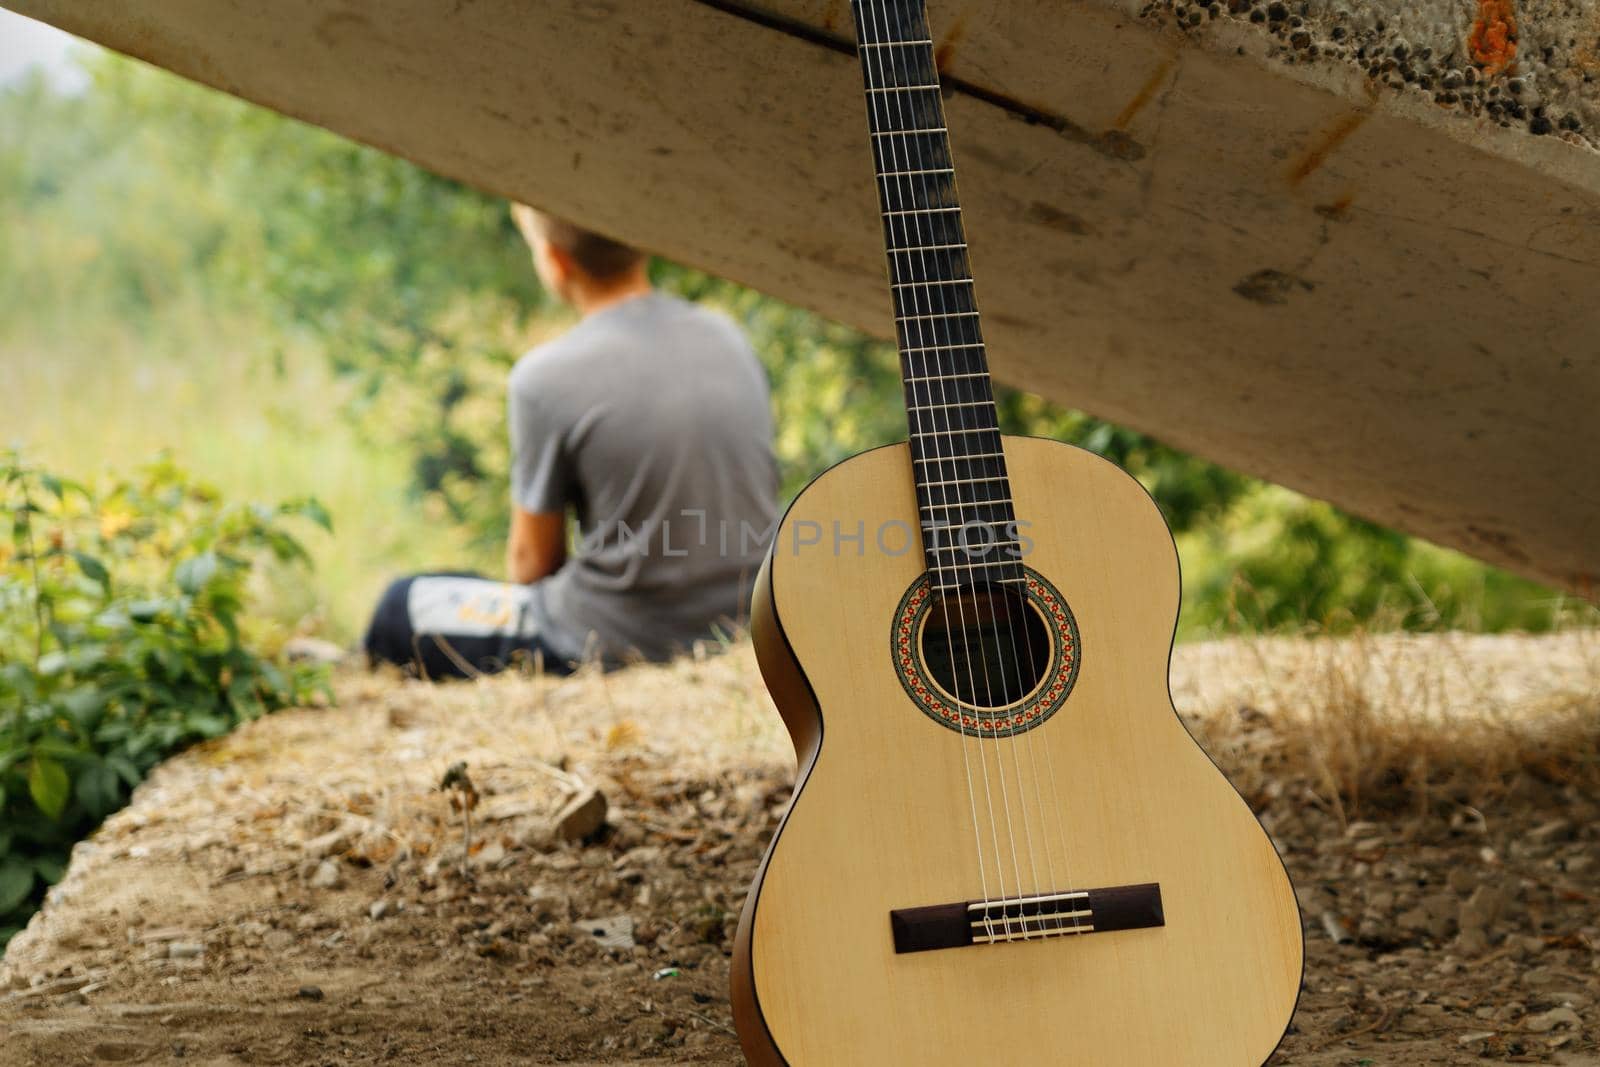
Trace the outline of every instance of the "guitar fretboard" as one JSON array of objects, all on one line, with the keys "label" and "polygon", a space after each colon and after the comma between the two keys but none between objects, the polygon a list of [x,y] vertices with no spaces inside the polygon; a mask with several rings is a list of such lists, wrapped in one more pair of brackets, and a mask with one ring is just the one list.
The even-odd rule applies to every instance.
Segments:
[{"label": "guitar fretboard", "polygon": [[923,0],[852,0],[856,25],[909,423],[909,437],[927,567],[936,588],[952,589],[990,582],[1021,582],[1020,545],[971,273],[934,51]]}]

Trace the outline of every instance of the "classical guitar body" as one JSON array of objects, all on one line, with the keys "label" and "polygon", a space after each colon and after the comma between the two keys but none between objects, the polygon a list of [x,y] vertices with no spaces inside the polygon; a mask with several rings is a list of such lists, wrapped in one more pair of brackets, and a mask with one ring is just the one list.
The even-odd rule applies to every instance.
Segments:
[{"label": "classical guitar body", "polygon": [[[919,521],[906,447],[883,448],[846,461],[818,478],[787,512],[758,588],[753,623],[761,668],[796,743],[802,765],[796,795],[747,901],[734,958],[735,1011],[747,1058],[755,1064],[1096,1065],[1100,1067],[1255,1067],[1267,1059],[1287,1027],[1301,985],[1302,937],[1295,896],[1272,844],[1243,801],[1187,733],[1170,704],[1166,674],[1180,590],[1176,556],[1166,525],[1142,486],[1113,465],[1077,448],[1039,439],[1005,437],[1004,448],[1016,509],[1051,534],[1037,539],[1027,565],[1050,596],[1060,593],[1076,630],[1072,690],[1045,723],[1009,738],[973,738],[940,724],[908,693],[896,661],[902,601],[925,577],[919,554],[891,555],[900,532]],[[1077,933],[1046,918],[1012,940],[897,953],[891,915],[909,909],[982,898],[985,877],[991,898],[1153,884],[1159,888],[1160,926]],[[835,521],[842,535],[866,534],[863,552],[850,540],[834,545]]]},{"label": "classical guitar body", "polygon": [[756,590],[752,633],[763,674],[793,736],[801,766],[795,797],[745,903],[733,960],[734,1020],[753,1064],[1140,1067],[1260,1067],[1285,1033],[1299,993],[1303,944],[1295,895],[1271,842],[1244,802],[1188,734],[1169,701],[1167,671],[1180,594],[1176,548],[1155,504],[1138,482],[1107,461],[1066,444],[1002,434],[989,375],[932,43],[922,0],[852,0],[908,417],[908,442],[860,455],[822,474],[793,504],[779,526]]}]

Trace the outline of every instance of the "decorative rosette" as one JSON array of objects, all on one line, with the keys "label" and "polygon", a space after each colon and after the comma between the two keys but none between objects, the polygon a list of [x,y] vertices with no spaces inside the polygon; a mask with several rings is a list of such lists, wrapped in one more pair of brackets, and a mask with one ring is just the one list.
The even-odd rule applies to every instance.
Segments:
[{"label": "decorative rosette", "polygon": [[926,574],[918,578],[906,592],[895,614],[891,635],[891,651],[902,686],[915,704],[936,723],[969,736],[998,738],[1018,734],[1042,724],[1064,704],[1077,678],[1080,662],[1080,639],[1076,621],[1064,597],[1038,573],[1025,567],[1025,595],[1051,630],[1051,663],[1032,692],[1016,703],[988,710],[956,700],[935,683],[923,659],[920,633],[934,600]]}]

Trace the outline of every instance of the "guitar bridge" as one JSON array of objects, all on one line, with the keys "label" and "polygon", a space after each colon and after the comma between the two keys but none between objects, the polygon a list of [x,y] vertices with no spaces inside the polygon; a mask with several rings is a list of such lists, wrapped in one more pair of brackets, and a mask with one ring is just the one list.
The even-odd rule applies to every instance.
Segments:
[{"label": "guitar bridge", "polygon": [[953,903],[894,910],[889,913],[896,954],[979,945],[1035,940],[1164,926],[1164,916],[1158,883],[1135,885]]}]

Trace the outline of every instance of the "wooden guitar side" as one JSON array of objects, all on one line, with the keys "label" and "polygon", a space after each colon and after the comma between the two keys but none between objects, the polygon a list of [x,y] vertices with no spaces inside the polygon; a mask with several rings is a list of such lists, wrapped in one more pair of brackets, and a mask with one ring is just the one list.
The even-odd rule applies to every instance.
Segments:
[{"label": "wooden guitar side", "polygon": [[[1076,688],[1053,719],[1013,740],[982,742],[1017,770],[1009,826],[996,816],[993,828],[1004,842],[1027,829],[1035,871],[1047,836],[1058,889],[1160,883],[1166,924],[1158,928],[896,955],[890,938],[889,911],[982,897],[967,776],[975,743],[931,721],[904,694],[888,653],[895,606],[923,569],[918,550],[891,556],[874,544],[875,530],[918,521],[908,450],[898,445],[860,455],[821,475],[790,507],[758,583],[752,619],[760,667],[795,742],[801,765],[795,799],[762,864],[742,915],[733,960],[733,1008],[745,1054],[755,1064],[1092,1065],[1099,1067],[1259,1067],[1283,1037],[1299,993],[1303,945],[1296,900],[1280,859],[1247,806],[1181,726],[1167,692],[1167,670],[1178,599],[1176,555],[1170,534],[1145,490],[1121,470],[1087,452],[1049,440],[1007,437],[1004,444],[1016,509],[1035,545],[1026,562],[1064,593],[1080,626],[1081,666]],[[866,544],[831,541],[835,521],[847,539],[863,524]],[[1035,781],[1046,800],[1021,816],[1019,797],[1034,797]],[[1049,765],[1053,782],[1023,770]],[[1046,878],[1022,876],[1025,891]]]}]

